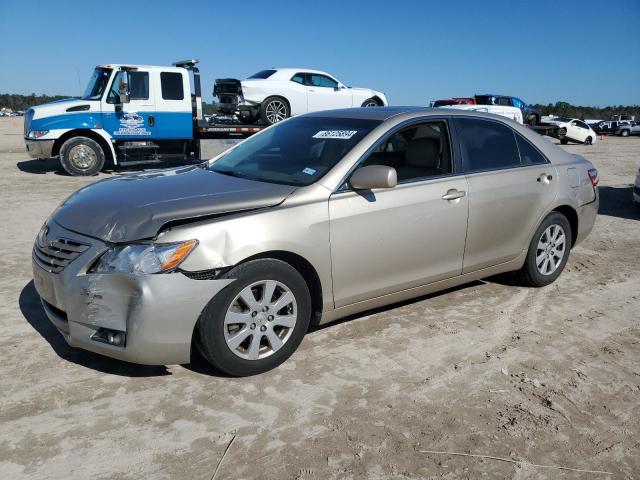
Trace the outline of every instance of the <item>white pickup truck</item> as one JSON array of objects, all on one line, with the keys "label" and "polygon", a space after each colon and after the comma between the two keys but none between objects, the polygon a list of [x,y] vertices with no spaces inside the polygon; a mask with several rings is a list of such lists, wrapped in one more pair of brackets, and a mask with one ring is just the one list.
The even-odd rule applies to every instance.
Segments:
[{"label": "white pickup truck", "polygon": [[436,108],[443,108],[461,110],[467,110],[491,113],[509,118],[523,125],[523,116],[520,108],[510,106],[492,105],[462,104],[458,104],[456,105],[449,105]]}]

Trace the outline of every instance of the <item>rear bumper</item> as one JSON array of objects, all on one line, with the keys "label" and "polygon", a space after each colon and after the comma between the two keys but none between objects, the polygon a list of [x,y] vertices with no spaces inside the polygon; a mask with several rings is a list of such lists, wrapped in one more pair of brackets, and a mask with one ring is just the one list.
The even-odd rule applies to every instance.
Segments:
[{"label": "rear bumper", "polygon": [[51,158],[54,144],[55,140],[37,140],[25,139],[26,147],[30,157],[38,159],[38,158],[43,159]]},{"label": "rear bumper", "polygon": [[583,205],[577,209],[578,219],[578,230],[575,242],[576,245],[585,239],[591,232],[594,226],[599,207],[599,192],[597,188],[595,189],[595,200],[587,204]]},{"label": "rear bumper", "polygon": [[[45,313],[63,336],[69,345],[121,360],[148,365],[184,364],[190,361],[192,336],[197,320],[210,299],[233,280],[192,280],[180,273],[145,275],[122,273],[90,274],[84,273],[107,246],[91,239],[93,243],[90,249],[83,253],[59,273],[49,273],[34,260],[32,265],[35,287],[41,299]],[[112,345],[100,340],[99,329],[106,329],[124,333],[126,340],[123,346]],[[60,234],[60,227],[54,227],[51,233]],[[78,236],[64,230],[67,236]],[[86,242],[87,238],[79,237]]]}]

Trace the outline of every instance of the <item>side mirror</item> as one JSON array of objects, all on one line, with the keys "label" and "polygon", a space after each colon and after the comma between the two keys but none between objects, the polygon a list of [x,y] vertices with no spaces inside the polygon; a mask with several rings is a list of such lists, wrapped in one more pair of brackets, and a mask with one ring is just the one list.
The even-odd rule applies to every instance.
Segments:
[{"label": "side mirror", "polygon": [[119,103],[123,104],[131,102],[130,101],[130,95],[127,91],[127,93],[120,93],[119,96]]},{"label": "side mirror", "polygon": [[368,190],[376,188],[394,188],[397,184],[397,174],[395,169],[391,167],[379,165],[372,165],[359,168],[353,174],[350,179],[350,184],[353,189],[358,190]]}]

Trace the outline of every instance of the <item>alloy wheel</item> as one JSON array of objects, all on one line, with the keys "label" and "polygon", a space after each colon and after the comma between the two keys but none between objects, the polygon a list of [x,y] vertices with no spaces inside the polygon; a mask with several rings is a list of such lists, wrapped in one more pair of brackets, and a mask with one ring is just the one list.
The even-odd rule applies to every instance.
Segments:
[{"label": "alloy wheel", "polygon": [[561,264],[566,252],[566,236],[563,228],[559,224],[554,224],[545,229],[538,242],[536,253],[536,266],[539,272],[543,275],[550,275],[554,273]]},{"label": "alloy wheel", "polygon": [[277,100],[271,100],[267,105],[265,111],[268,119],[270,123],[277,123],[283,120],[287,117],[287,108],[283,101]]},{"label": "alloy wheel", "polygon": [[263,280],[252,284],[244,288],[231,303],[225,315],[224,322],[224,333],[226,344],[235,355],[247,360],[257,360],[265,358],[281,349],[291,336],[297,321],[297,304],[296,299],[290,288],[280,282],[273,280]]}]

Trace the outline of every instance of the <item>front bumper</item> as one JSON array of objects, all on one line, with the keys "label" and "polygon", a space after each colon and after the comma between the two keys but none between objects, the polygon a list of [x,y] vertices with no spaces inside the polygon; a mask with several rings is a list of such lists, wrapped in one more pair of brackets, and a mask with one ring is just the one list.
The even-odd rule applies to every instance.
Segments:
[{"label": "front bumper", "polygon": [[[89,274],[85,272],[108,246],[97,240],[70,232],[50,221],[48,238],[69,238],[92,245],[59,273],[52,273],[44,269],[36,260],[32,261],[35,287],[42,301],[43,307],[49,319],[59,330],[69,345],[125,361],[150,365],[184,364],[190,361],[192,336],[198,317],[212,297],[233,280],[192,280],[180,273],[141,275],[121,273]],[[125,346],[116,346],[96,340],[96,334],[100,328],[119,331],[126,334]]]},{"label": "front bumper", "polygon": [[25,138],[25,142],[27,150],[31,158],[42,159],[46,159],[51,158],[54,144],[55,140],[34,140]]}]

